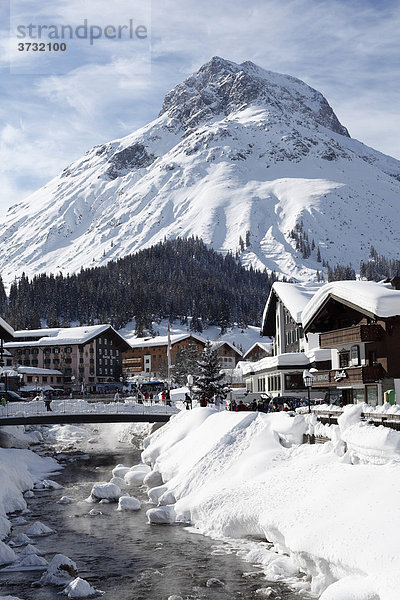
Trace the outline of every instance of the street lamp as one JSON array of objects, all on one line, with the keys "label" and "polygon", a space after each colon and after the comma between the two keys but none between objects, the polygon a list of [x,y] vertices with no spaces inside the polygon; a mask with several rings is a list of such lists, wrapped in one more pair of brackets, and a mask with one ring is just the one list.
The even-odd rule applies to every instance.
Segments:
[{"label": "street lamp", "polygon": [[303,370],[303,379],[304,383],[307,388],[308,392],[308,412],[311,413],[311,409],[310,392],[314,378],[311,372],[307,370]]}]

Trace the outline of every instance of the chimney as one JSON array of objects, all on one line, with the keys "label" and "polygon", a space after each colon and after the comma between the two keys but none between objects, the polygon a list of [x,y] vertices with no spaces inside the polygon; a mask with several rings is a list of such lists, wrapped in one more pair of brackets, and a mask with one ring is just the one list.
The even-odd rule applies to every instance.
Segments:
[{"label": "chimney", "polygon": [[398,290],[400,290],[400,277],[398,276],[394,276],[390,281],[391,284],[393,289]]}]

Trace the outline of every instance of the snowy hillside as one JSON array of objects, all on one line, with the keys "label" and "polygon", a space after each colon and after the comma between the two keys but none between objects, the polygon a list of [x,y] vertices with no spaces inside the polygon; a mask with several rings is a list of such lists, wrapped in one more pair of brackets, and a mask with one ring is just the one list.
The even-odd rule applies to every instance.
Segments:
[{"label": "snowy hillside", "polygon": [[[338,262],[358,267],[360,259],[367,258],[371,241],[379,253],[399,259],[400,213],[397,208],[400,189],[400,162],[351,139],[322,95],[296,78],[266,71],[249,62],[239,65],[214,57],[197,72],[167,94],[158,118],[129,136],[92,149],[24,202],[10,208],[0,229],[0,273],[7,282],[24,271],[29,275],[41,272],[72,272],[84,267],[102,264],[171,237],[197,235],[219,252],[240,251],[244,264],[267,268],[301,280],[315,279],[316,270],[321,268],[317,253],[332,266]],[[309,257],[304,258],[290,232],[302,221],[301,230],[315,246]]]}]

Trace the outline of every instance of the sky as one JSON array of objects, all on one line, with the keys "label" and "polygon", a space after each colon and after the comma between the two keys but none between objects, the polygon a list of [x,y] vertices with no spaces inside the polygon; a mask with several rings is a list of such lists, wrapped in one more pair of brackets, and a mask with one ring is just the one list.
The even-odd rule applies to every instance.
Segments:
[{"label": "sky", "polygon": [[[266,69],[296,76],[322,92],[352,136],[380,151],[400,159],[400,2],[395,0],[118,0],[21,0],[0,3],[0,218],[5,219],[7,209],[43,185],[93,146],[128,134],[157,117],[165,94],[178,83],[215,55],[240,63],[248,59]],[[27,43],[43,43],[43,51],[27,49]],[[48,43],[65,43],[65,50],[48,49]],[[65,36],[61,40],[61,25]]]}]

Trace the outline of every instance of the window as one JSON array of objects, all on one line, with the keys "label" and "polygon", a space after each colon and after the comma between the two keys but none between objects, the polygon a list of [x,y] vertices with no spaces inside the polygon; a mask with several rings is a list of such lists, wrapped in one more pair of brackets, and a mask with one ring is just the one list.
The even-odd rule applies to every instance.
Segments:
[{"label": "window", "polygon": [[66,368],[64,371],[66,375],[68,375],[72,374],[72,368]]},{"label": "window", "polygon": [[84,361],[83,357],[80,357],[79,362],[82,364]]},{"label": "window", "polygon": [[357,345],[355,345],[351,347],[351,364],[354,366],[360,365],[360,347]]},{"label": "window", "polygon": [[32,359],[32,366],[37,366],[38,364],[38,360],[36,359]]},{"label": "window", "polygon": [[294,373],[292,374],[286,374],[285,377],[285,390],[301,390],[305,389],[302,373]]},{"label": "window", "polygon": [[53,360],[53,364],[55,365],[59,365],[60,361],[60,359],[58,358],[54,358]]},{"label": "window", "polygon": [[33,381],[31,380],[33,379],[32,376],[27,376],[27,381],[28,383]]},{"label": "window", "polygon": [[47,382],[47,376],[43,376],[42,378],[42,382],[44,383]]},{"label": "window", "polygon": [[25,366],[29,366],[30,364],[30,360],[25,359],[23,362],[23,363]]},{"label": "window", "polygon": [[265,392],[266,387],[265,384],[266,382],[264,377],[259,377],[257,381],[258,390],[256,391],[261,392]]},{"label": "window", "polygon": [[50,365],[51,361],[51,359],[49,358],[45,358],[44,360],[44,364],[46,365]]},{"label": "window", "polygon": [[65,353],[72,353],[72,347],[66,347],[65,349]]},{"label": "window", "polygon": [[37,348],[32,348],[31,353],[31,354],[36,355],[40,354],[39,353],[39,349]]},{"label": "window", "polygon": [[339,368],[345,368],[349,366],[349,352],[340,352],[339,355]]},{"label": "window", "polygon": [[59,354],[60,352],[60,348],[56,347],[53,349],[53,353],[55,354]]},{"label": "window", "polygon": [[52,350],[50,347],[46,347],[45,349],[44,347],[43,353],[46,354],[50,354]]},{"label": "window", "polygon": [[72,358],[68,357],[66,358],[65,359],[65,363],[67,364],[71,364],[72,362]]}]

